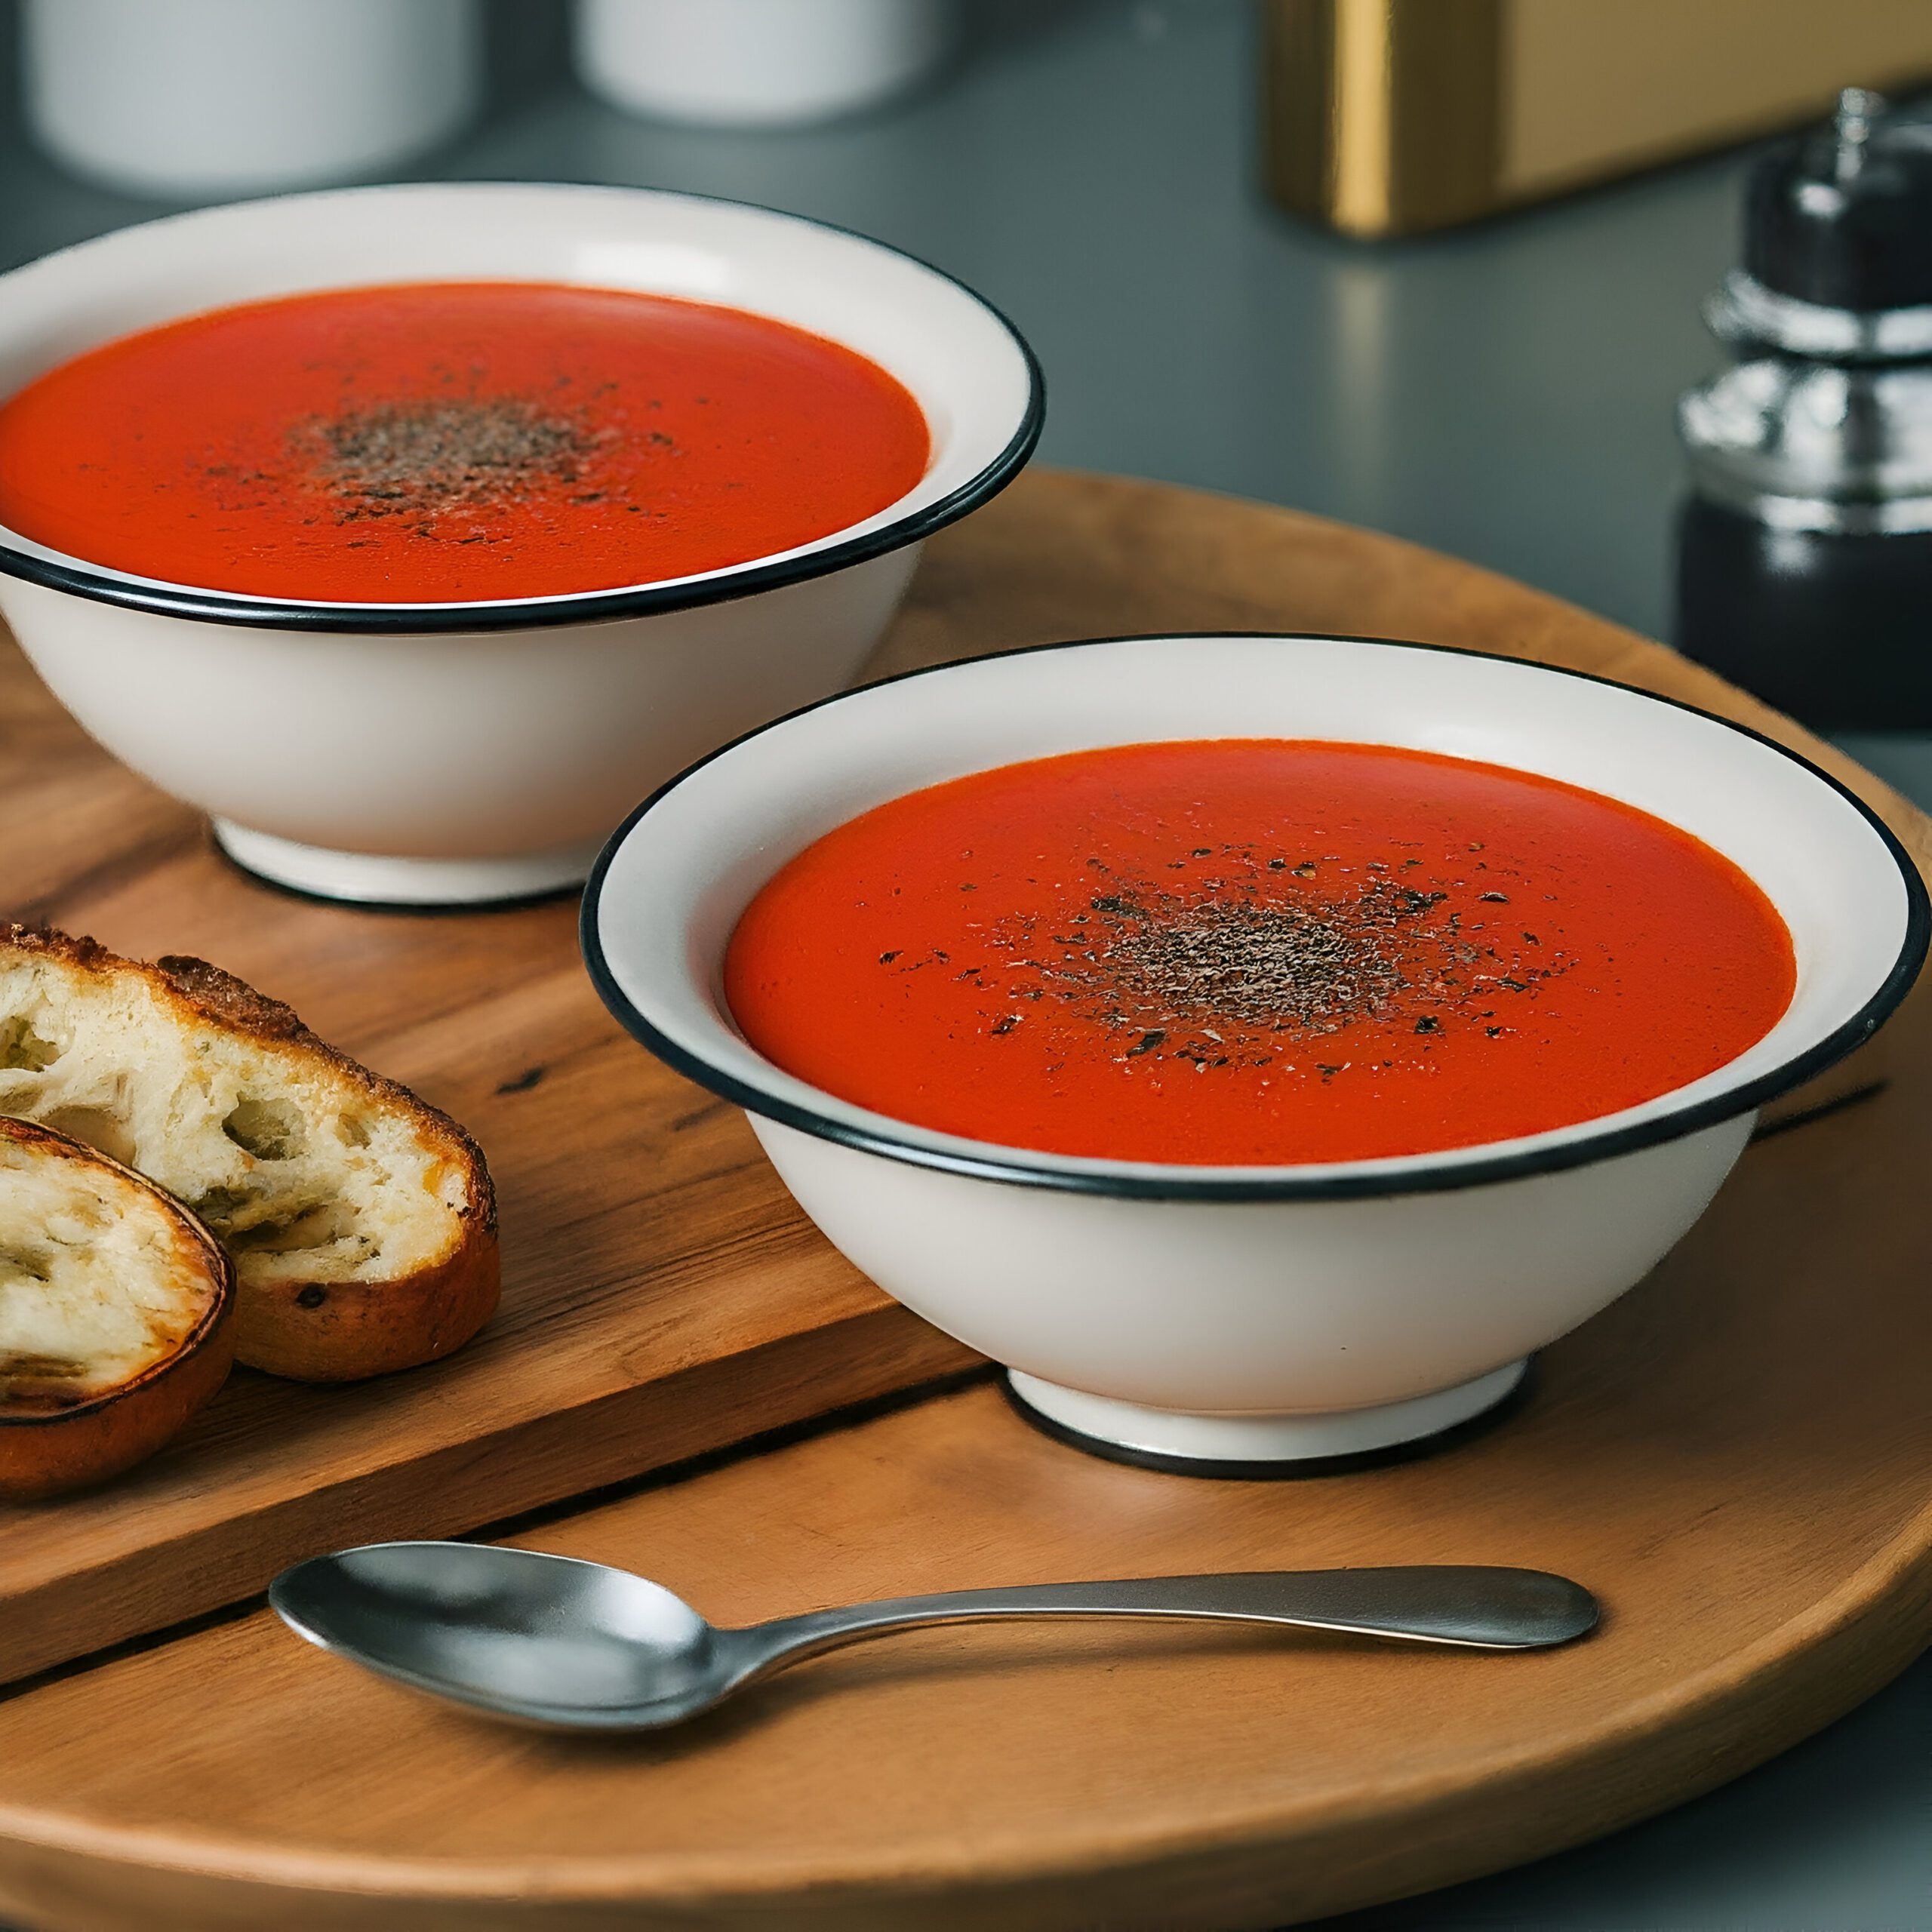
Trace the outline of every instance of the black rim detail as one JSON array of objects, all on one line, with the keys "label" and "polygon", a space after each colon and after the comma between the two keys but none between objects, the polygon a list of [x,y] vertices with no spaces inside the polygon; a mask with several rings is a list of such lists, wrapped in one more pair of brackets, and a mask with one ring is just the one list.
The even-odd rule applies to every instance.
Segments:
[{"label": "black rim detail", "polygon": [[1878,988],[1857,1013],[1802,1053],[1733,1089],[1647,1121],[1559,1143],[1452,1165],[1420,1166],[1395,1174],[1325,1176],[1313,1168],[1237,1178],[1189,1174],[1180,1168],[1152,1174],[1077,1172],[1042,1164],[1046,1158],[987,1145],[983,1154],[931,1147],[888,1131],[840,1121],[747,1084],[669,1040],[637,1010],[617,983],[601,948],[598,915],[608,870],[632,829],[666,795],[709,764],[752,740],[816,711],[878,688],[1004,659],[1128,643],[1251,637],[1284,644],[1340,642],[1480,658],[1493,654],[1406,640],[1310,632],[1230,632],[1217,630],[1071,640],[986,654],[986,657],[921,668],[817,701],[744,734],[699,760],[654,791],[626,817],[600,853],[583,890],[579,937],[589,974],[608,1009],[640,1043],[688,1079],[752,1113],[824,1140],[907,1163],[980,1180],[1107,1196],[1152,1200],[1243,1201],[1352,1199],[1460,1190],[1578,1168],[1672,1141],[1747,1113],[1810,1079],[1861,1045],[1894,1011],[1918,976],[1932,938],[1932,903],[1915,865],[1880,817],[1832,774],[1764,734],[1692,705],[1593,674],[1540,663],[1523,668],[1604,687],[1688,713],[1762,745],[1807,771],[1850,805],[1878,836],[1897,869],[1907,899],[1900,952]]},{"label": "black rim detail", "polygon": [[221,863],[250,883],[279,896],[309,904],[354,913],[369,913],[386,918],[407,916],[445,918],[466,915],[489,915],[526,909],[580,895],[583,887],[577,882],[488,900],[417,902],[341,897],[302,888],[275,878],[247,865],[230,852],[210,828],[206,844]]},{"label": "black rim detail", "polygon": [[[877,529],[786,561],[733,567],[699,583],[638,586],[556,596],[539,603],[478,602],[462,605],[311,605],[112,576],[79,561],[22,551],[0,540],[0,574],[100,602],[205,622],[275,629],[361,635],[486,632],[589,623],[701,608],[812,580],[920,542],[992,499],[1014,479],[1032,455],[1044,426],[1044,373],[1029,343],[1003,312],[958,278],[906,251],[835,224],[725,197],[654,189],[644,192],[752,211],[857,241],[909,263],[958,289],[998,322],[1020,353],[1028,377],[1027,401],[1017,427],[1005,447],[980,472],[937,502]],[[553,185],[523,183],[419,183],[445,187]]]},{"label": "black rim detail", "polygon": [[1316,1457],[1235,1460],[1192,1457],[1133,1447],[1078,1431],[1034,1408],[1013,1388],[1008,1373],[1001,1372],[998,1385],[1015,1414],[1035,1430],[1059,1444],[1109,1461],[1146,1470],[1198,1479],[1278,1481],[1355,1474],[1416,1461],[1460,1447],[1516,1415],[1531,1400],[1540,1378],[1539,1360],[1533,1355],[1512,1389],[1478,1414],[1444,1429],[1384,1447]]}]

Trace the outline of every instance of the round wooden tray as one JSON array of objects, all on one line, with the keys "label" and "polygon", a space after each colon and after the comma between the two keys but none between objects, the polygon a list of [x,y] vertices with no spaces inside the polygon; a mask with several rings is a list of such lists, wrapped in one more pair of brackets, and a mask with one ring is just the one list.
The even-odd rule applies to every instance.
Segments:
[{"label": "round wooden tray", "polygon": [[[1543,1356],[1536,1393],[1497,1428],[1436,1457],[1376,1471],[1273,1484],[1193,1480],[1103,1463],[1043,1438],[977,1386],[560,1517],[521,1540],[643,1568],[727,1623],[830,1601],[967,1584],[1190,1569],[1424,1561],[1530,1563],[1574,1574],[1606,1600],[1602,1632],[1567,1651],[1521,1658],[1434,1654],[1355,1642],[1108,1626],[932,1632],[861,1648],[798,1670],[710,1718],[654,1740],[586,1743],[525,1735],[414,1700],[300,1645],[262,1609],[25,1685],[0,1700],[0,1915],[51,1928],[386,1927],[1234,1927],[1271,1926],[1471,1876],[1606,1831],[1730,1777],[1840,1714],[1904,1666],[1932,1632],[1932,1442],[1923,1389],[1932,1336],[1917,1205],[1932,1157],[1932,1003],[1915,997],[1887,1034],[1884,1091],[1783,1124],[1751,1150],[1709,1215],[1648,1282]],[[1669,653],[1521,587],[1387,540],[1263,508],[1120,481],[1037,473],[932,547],[887,667],[1056,636],[1226,626],[1342,629],[1525,652],[1663,689],[1810,742]],[[1874,782],[1829,758],[1925,857],[1926,823]]]}]

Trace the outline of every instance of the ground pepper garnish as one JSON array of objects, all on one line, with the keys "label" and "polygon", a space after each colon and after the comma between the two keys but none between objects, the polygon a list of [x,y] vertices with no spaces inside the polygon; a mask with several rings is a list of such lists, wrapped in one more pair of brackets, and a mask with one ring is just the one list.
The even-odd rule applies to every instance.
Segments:
[{"label": "ground pepper garnish", "polygon": [[598,450],[616,441],[616,435],[525,397],[497,395],[379,403],[301,420],[288,434],[291,457],[339,502],[338,522],[401,515],[430,516],[462,509],[501,506],[580,482]]},{"label": "ground pepper garnish", "polygon": [[[1265,1063],[1287,1041],[1337,1034],[1356,1022],[1400,1013],[1415,1034],[1438,1033],[1445,1013],[1467,996],[1495,954],[1463,933],[1460,914],[1442,910],[1451,895],[1394,884],[1384,863],[1368,866],[1337,891],[1310,891],[1300,882],[1321,878],[1321,866],[1241,848],[1193,848],[1161,868],[1170,872],[1214,857],[1218,875],[1187,887],[1120,880],[1103,862],[1088,860],[1090,870],[1107,883],[1064,931],[1042,932],[1038,919],[1021,914],[995,921],[986,932],[988,949],[1007,956],[1006,996],[1023,1002],[1044,998],[1121,1036],[1124,1059],[1161,1052],[1206,1068]],[[1515,969],[1523,978],[1491,974],[1494,983],[1523,993],[1571,962],[1559,952],[1546,968]],[[1010,1014],[989,1030],[1004,1037],[1017,1022]]]}]

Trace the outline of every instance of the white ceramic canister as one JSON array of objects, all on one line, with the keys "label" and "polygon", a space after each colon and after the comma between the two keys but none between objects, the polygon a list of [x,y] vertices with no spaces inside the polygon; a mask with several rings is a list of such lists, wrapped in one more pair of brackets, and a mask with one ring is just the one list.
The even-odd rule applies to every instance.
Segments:
[{"label": "white ceramic canister", "polygon": [[620,109],[669,120],[731,126],[800,125],[862,112],[916,85],[943,63],[954,41],[955,17],[952,0],[579,0],[576,28],[576,64],[586,87]]},{"label": "white ceramic canister", "polygon": [[141,194],[186,198],[248,193],[328,183],[383,170],[446,139],[476,110],[481,94],[481,38],[476,0],[26,0],[23,16],[26,112],[37,140],[66,168],[86,178]]}]

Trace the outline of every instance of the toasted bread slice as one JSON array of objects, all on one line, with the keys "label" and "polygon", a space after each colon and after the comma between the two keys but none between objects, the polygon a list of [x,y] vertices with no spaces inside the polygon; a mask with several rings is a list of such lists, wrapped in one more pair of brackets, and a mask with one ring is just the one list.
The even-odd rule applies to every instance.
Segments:
[{"label": "toasted bread slice", "polygon": [[235,1295],[230,1262],[209,1231],[162,1191],[130,1170],[64,1137],[17,1119],[0,1118],[0,1498],[35,1499],[103,1480],[153,1453],[220,1388],[234,1357]]},{"label": "toasted bread slice", "polygon": [[480,1150],[459,1126],[398,1085],[371,1072],[319,1041],[289,1010],[206,962],[177,956],[146,965],[118,958],[87,939],[14,927],[0,930],[0,1114],[30,1118],[87,1143],[144,1174],[207,1222],[234,1261],[238,1286],[236,1358],[248,1365],[296,1380],[337,1382],[403,1368],[447,1354],[475,1334],[497,1305],[499,1278],[494,1194]]}]

